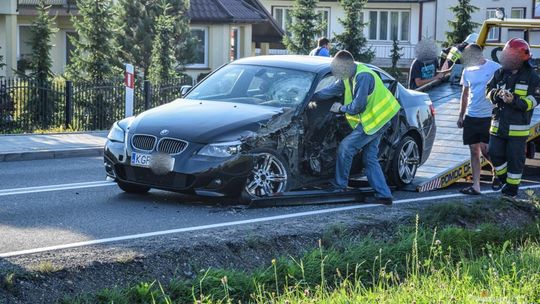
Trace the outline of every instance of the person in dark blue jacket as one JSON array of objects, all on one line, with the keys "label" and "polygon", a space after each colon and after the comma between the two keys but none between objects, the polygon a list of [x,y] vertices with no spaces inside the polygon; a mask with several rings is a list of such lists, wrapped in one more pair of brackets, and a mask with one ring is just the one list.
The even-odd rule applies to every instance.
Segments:
[{"label": "person in dark blue jacket", "polygon": [[318,40],[318,47],[312,50],[309,55],[312,56],[319,56],[330,57],[330,40],[325,37],[323,37]]}]

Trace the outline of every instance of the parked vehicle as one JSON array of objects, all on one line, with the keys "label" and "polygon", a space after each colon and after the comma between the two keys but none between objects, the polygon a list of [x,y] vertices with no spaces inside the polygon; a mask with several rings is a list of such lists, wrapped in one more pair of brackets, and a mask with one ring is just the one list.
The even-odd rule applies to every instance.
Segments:
[{"label": "parked vehicle", "polygon": [[[334,176],[336,151],[340,141],[352,130],[344,116],[328,112],[334,100],[319,102],[310,101],[315,92],[337,80],[330,72],[331,59],[311,56],[261,56],[240,59],[218,69],[189,91],[183,98],[115,123],[109,133],[104,156],[107,175],[115,180],[121,189],[127,192],[144,193],[153,188],[201,195],[264,196],[326,182]],[[380,158],[389,181],[398,187],[412,183],[417,169],[429,156],[436,132],[433,107],[428,94],[408,90],[381,69],[370,65],[397,98],[402,107],[381,141]],[[352,174],[362,174],[361,154],[355,158]]]}]

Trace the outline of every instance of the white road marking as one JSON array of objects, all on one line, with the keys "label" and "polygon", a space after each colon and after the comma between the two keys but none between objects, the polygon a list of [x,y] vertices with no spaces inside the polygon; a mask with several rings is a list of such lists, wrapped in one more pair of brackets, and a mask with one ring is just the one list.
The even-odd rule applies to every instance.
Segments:
[{"label": "white road marking", "polygon": [[[10,252],[0,253],[0,258],[3,258],[36,253],[86,246],[129,240],[145,238],[180,233],[189,232],[242,225],[280,220],[294,218],[332,213],[372,207],[381,205],[369,204],[357,205],[302,212],[266,217],[257,218],[246,220],[220,223],[198,226],[152,232],[115,237],[87,241],[44,247]],[[394,201],[394,204],[400,204],[433,200],[437,203],[445,202],[442,199],[464,197],[468,195],[459,194],[452,194],[424,197],[419,198],[405,199]],[[521,190],[540,188],[540,185],[536,185],[520,187]],[[491,190],[482,192],[485,194],[491,194],[496,192]]]},{"label": "white road marking", "polygon": [[85,182],[64,184],[52,185],[32,187],[18,188],[10,189],[6,189],[0,190],[0,196],[6,196],[13,195],[34,193],[55,191],[75,189],[90,188],[108,186],[116,185],[116,183],[109,181],[95,181],[91,182]]}]

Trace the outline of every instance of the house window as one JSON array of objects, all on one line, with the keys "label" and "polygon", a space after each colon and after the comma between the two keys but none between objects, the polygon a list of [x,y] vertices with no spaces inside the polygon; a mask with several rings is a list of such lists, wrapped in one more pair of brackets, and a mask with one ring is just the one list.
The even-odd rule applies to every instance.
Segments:
[{"label": "house window", "polygon": [[239,29],[237,28],[232,28],[230,34],[230,61],[234,61],[240,57],[240,48],[239,33]]},{"label": "house window", "polygon": [[[500,28],[496,27],[489,30],[487,40],[489,41],[493,41],[497,42],[500,41]],[[486,12],[486,16],[488,19],[491,18],[496,18],[495,16],[495,14],[497,10],[496,8],[491,9],[489,7]]]},{"label": "house window", "polygon": [[[272,7],[272,14],[274,18],[277,22],[287,34],[291,34],[287,29],[287,25],[292,24],[293,20],[291,13],[292,7]],[[320,36],[330,37],[330,8],[316,8],[316,12],[319,14],[318,21],[321,22],[325,22],[326,26],[325,30],[320,33]]]},{"label": "house window", "polygon": [[514,18],[523,19],[525,18],[525,7],[514,7],[510,9],[512,10],[511,11],[510,18]]},{"label": "house window", "polygon": [[24,72],[30,68],[32,57],[32,48],[31,44],[32,34],[32,25],[19,25],[17,28],[17,71]]},{"label": "house window", "polygon": [[73,52],[75,51],[75,47],[72,41],[74,39],[78,39],[78,33],[76,32],[66,32],[66,65],[70,65],[72,61]]},{"label": "house window", "polygon": [[410,11],[386,11],[388,10],[380,11],[370,10],[368,14],[369,15],[368,34],[369,40],[388,41],[396,40],[403,41],[410,41]]},{"label": "house window", "polygon": [[31,43],[32,35],[32,26],[28,25],[19,25],[18,28],[18,37],[17,54],[17,58],[19,59],[24,58],[28,59],[31,57],[32,51]]},{"label": "house window", "polygon": [[191,32],[192,37],[194,37],[197,41],[195,49],[195,55],[194,60],[191,64],[187,66],[192,67],[208,67],[208,28],[198,28],[192,27]]}]

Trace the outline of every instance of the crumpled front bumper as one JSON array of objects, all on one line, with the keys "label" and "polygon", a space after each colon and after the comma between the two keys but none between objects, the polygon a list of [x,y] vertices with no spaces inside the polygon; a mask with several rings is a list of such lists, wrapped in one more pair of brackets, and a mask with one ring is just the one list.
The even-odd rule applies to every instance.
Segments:
[{"label": "crumpled front bumper", "polygon": [[147,186],[153,188],[184,193],[214,196],[236,196],[240,194],[253,167],[253,157],[248,154],[241,154],[226,158],[211,157],[198,155],[197,152],[204,146],[190,143],[189,147],[183,152],[174,156],[174,165],[173,170],[165,174],[156,174],[151,169],[131,165],[131,149],[123,143],[115,142],[108,140],[104,148],[104,163],[107,176],[117,181],[127,182]]}]

